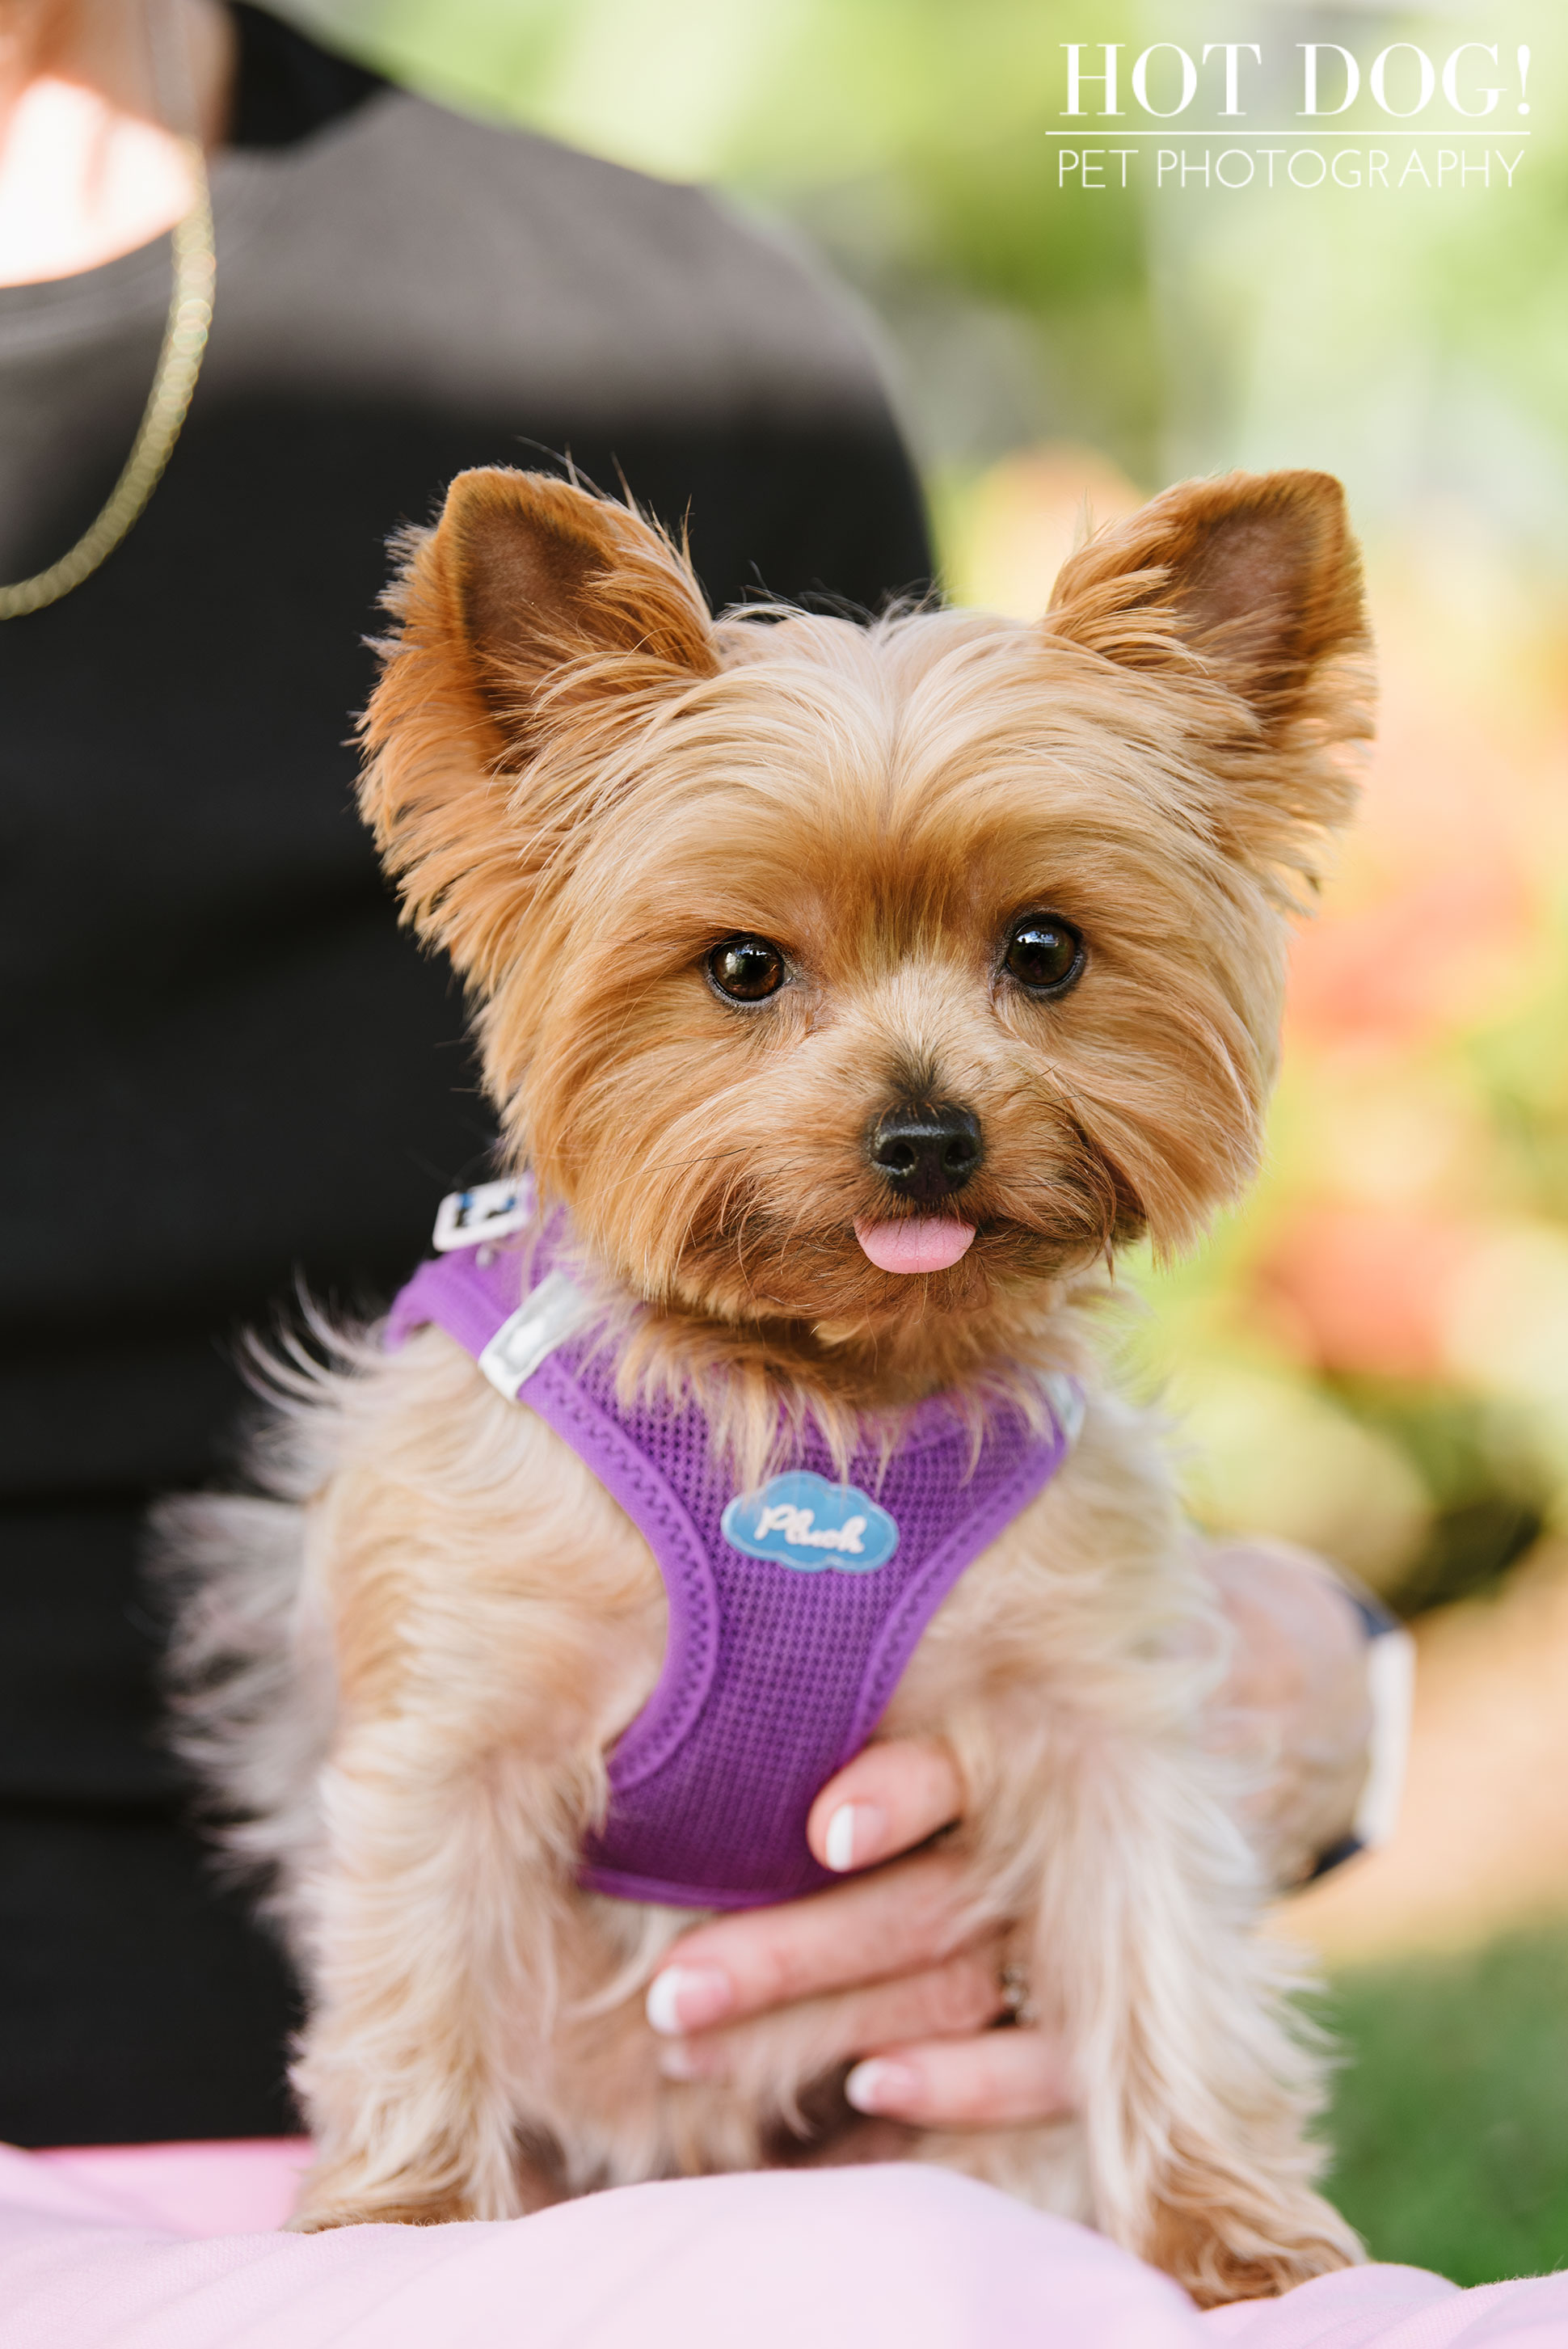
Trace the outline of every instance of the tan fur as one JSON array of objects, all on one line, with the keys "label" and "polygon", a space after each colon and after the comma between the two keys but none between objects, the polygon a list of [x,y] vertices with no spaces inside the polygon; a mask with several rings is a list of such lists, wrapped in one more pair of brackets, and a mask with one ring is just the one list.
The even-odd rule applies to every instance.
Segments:
[{"label": "tan fur", "polygon": [[[364,806],[415,925],[466,977],[507,1153],[567,1208],[634,1392],[702,1395],[743,1480],[763,1474],[787,1424],[812,1414],[841,1452],[936,1390],[1037,1401],[1042,1370],[1088,1367],[1102,1266],[1130,1237],[1183,1246],[1252,1174],[1275,1056],[1287,916],[1352,795],[1340,748],[1366,732],[1359,585],[1337,486],[1315,474],[1187,484],[1078,553],[1039,628],[974,613],[909,611],[864,628],[789,611],[709,621],[680,554],[635,515],[542,478],[490,471],[459,480],[436,532],[410,538],[366,737]],[[1068,1467],[965,1575],[929,1629],[878,1733],[941,1734],[958,1754],[970,1802],[961,1849],[975,1917],[1016,1921],[1040,2005],[1071,2047],[1082,2117],[1047,2129],[920,2135],[857,2124],[834,2095],[810,2007],[778,2018],[751,2077],[720,2085],[663,2080],[640,1992],[686,1916],[579,1891],[574,1855],[606,1806],[606,1754],[655,1683],[665,1633],[664,1591],[642,1537],[551,1430],[495,1394],[451,1340],[428,1330],[395,1355],[346,1337],[328,1369],[297,1361],[256,1501],[198,1503],[172,1537],[196,1569],[184,1648],[189,1740],[236,1811],[242,1855],[267,1866],[311,1998],[296,2083],[320,2148],[297,2223],[502,2215],[599,2184],[791,2158],[856,2158],[893,2146],[1091,2220],[1212,2301],[1275,2289],[1357,2255],[1353,2236],[1310,2189],[1316,2065],[1289,2025],[1280,1967],[1253,1932],[1259,1887],[1198,1721],[1219,1650],[1152,1427],[1099,1393]],[[982,1119],[987,1157],[963,1201],[978,1237],[950,1272],[899,1278],[865,1258],[853,1219],[888,1208],[861,1147],[869,1121],[900,1098],[964,1101]],[[998,965],[1008,922],[1033,906],[1077,924],[1089,959],[1072,993],[1035,1001]],[[779,940],[792,978],[767,1006],[738,1011],[705,983],[707,950],[738,930]]]}]

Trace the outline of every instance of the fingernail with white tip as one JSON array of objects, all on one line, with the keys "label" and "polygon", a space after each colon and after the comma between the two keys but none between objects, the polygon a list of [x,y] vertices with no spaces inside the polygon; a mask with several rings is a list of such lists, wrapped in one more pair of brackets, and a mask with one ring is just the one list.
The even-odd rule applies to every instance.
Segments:
[{"label": "fingernail with white tip", "polygon": [[917,2074],[906,2064],[884,2058],[872,2058],[857,2064],[847,2076],[843,2092],[847,2102],[855,2109],[869,2116],[904,2111],[918,2098],[920,2082]]},{"label": "fingernail with white tip", "polygon": [[645,2014],[651,2028],[664,2037],[677,2037],[684,2033],[702,2029],[722,2019],[734,2007],[734,1987],[727,1974],[717,1968],[677,1967],[664,1968],[653,1980],[646,1995]]},{"label": "fingernail with white tip", "polygon": [[878,1856],[887,1824],[885,1815],[878,1806],[846,1804],[835,1810],[829,1821],[824,1840],[824,1864],[834,1872],[845,1872]]}]

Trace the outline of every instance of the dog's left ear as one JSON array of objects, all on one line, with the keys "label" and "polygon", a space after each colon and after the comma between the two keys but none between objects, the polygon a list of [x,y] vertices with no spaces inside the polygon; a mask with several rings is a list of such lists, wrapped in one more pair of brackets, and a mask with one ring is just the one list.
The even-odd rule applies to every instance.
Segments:
[{"label": "dog's left ear", "polygon": [[[1253,711],[1265,739],[1276,740],[1302,712],[1324,665],[1366,648],[1367,637],[1359,563],[1339,482],[1325,473],[1294,471],[1185,482],[1168,492],[1121,523],[1097,535],[1062,567],[1046,620],[1047,630],[1132,669],[1196,669],[1215,678]],[[1368,730],[1357,693],[1346,695],[1341,738]]]},{"label": "dog's left ear", "polygon": [[542,878],[583,833],[614,741],[718,668],[709,614],[684,554],[637,512],[552,476],[487,467],[457,477],[434,530],[407,533],[387,602],[397,628],[382,648],[382,674],[362,725],[366,754],[359,802],[403,899],[404,916],[482,991],[504,969]]}]

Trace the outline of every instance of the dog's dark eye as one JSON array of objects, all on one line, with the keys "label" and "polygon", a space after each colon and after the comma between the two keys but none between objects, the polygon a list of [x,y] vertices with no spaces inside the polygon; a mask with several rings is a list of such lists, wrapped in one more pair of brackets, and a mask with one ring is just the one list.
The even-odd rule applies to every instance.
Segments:
[{"label": "dog's dark eye", "polygon": [[785,960],[779,947],[767,939],[750,934],[727,938],[713,948],[707,957],[707,969],[714,988],[723,997],[743,1003],[757,1003],[777,993],[785,977]]},{"label": "dog's dark eye", "polygon": [[1050,996],[1066,992],[1082,974],[1086,960],[1081,935],[1070,924],[1049,915],[1027,915],[1014,923],[1008,934],[1003,958],[1006,971],[1032,994]]}]

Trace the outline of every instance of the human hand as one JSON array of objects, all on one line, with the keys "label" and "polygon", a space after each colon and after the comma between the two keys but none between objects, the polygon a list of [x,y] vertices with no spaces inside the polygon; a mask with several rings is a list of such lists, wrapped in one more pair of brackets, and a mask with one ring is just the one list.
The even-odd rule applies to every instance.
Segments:
[{"label": "human hand", "polygon": [[820,1863],[853,1879],[794,1903],[713,1920],[680,1939],[648,1992],[648,2019],[671,2042],[664,2068],[676,2078],[748,2076],[765,2067],[767,2046],[787,2019],[821,2072],[857,2057],[844,2090],[861,2112],[922,2127],[1004,2126],[1048,2120],[1071,2109],[1061,2044],[1034,2023],[996,2030],[1016,2005],[1016,1989],[1005,1977],[1004,1936],[993,1927],[976,1931],[966,1914],[964,1861],[954,1850],[913,1850],[960,1815],[963,1794],[953,1758],[938,1742],[909,1740],[868,1747],[822,1788],[808,1821],[808,1842]]}]

